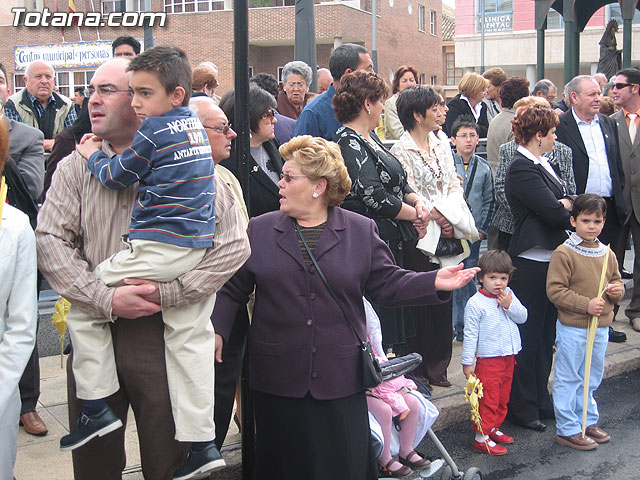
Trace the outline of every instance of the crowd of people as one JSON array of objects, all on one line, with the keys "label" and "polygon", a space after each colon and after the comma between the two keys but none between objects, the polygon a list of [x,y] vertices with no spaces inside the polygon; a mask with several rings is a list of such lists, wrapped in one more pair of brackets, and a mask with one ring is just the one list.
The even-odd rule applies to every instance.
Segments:
[{"label": "crowd of people", "polygon": [[[0,168],[10,189],[0,222],[0,238],[5,251],[0,268],[13,281],[0,287],[0,367],[12,374],[0,398],[0,425],[12,433],[0,447],[0,476],[10,478],[15,460],[18,420],[31,435],[48,434],[35,408],[39,394],[36,299],[42,278],[72,305],[67,316],[72,348],[66,368],[71,432],[60,439],[60,449],[72,451],[75,478],[119,478],[125,465],[124,431],[130,406],[136,418],[143,473],[148,478],[183,480],[203,477],[226,465],[220,453],[232,417],[245,350],[255,412],[254,478],[368,479],[409,476],[430,462],[413,449],[422,405],[414,392],[452,386],[447,376],[454,341],[463,341],[462,371],[484,383],[480,423],[474,426],[473,449],[500,456],[515,439],[503,430],[503,421],[542,432],[548,419],[556,419],[557,443],[586,451],[611,438],[600,426],[594,393],[602,378],[607,341],[625,341],[626,335],[610,328],[624,291],[622,263],[629,235],[640,235],[634,154],[640,110],[640,69],[622,69],[607,85],[615,113],[605,116],[601,85],[591,76],[577,76],[566,85],[559,103],[555,84],[545,78],[534,85],[497,67],[461,77],[457,95],[448,101],[442,88],[418,85],[419,73],[410,64],[398,67],[390,84],[375,71],[367,49],[346,43],[332,50],[328,67],[315,72],[319,92],[311,92],[315,71],[299,60],[284,65],[281,81],[266,72],[251,76],[247,99],[239,99],[233,90],[217,96],[218,70],[210,61],[193,68],[182,50],[161,45],[142,52],[136,39],[121,36],[113,44],[113,56],[71,100],[54,91],[55,70],[44,61],[33,61],[25,71],[25,88],[9,97],[6,70],[0,64],[0,98],[5,112],[0,127]],[[423,361],[408,376],[365,389],[361,343],[372,335],[371,316],[379,326],[374,351],[382,363],[389,357],[419,352]],[[249,114],[248,189],[243,193],[234,125],[238,99],[246,102]],[[584,352],[590,316],[598,317],[587,409],[586,437],[581,435]],[[626,313],[635,331],[640,331],[640,288],[635,289]],[[383,430],[383,447],[375,453],[369,441],[372,416]],[[394,420],[401,428],[397,457],[392,455],[390,434]],[[634,284],[640,281],[640,250],[635,244]],[[547,386],[556,347],[553,399]],[[482,138],[487,138],[486,158],[475,152]],[[604,290],[596,289],[600,270],[604,270]]]}]

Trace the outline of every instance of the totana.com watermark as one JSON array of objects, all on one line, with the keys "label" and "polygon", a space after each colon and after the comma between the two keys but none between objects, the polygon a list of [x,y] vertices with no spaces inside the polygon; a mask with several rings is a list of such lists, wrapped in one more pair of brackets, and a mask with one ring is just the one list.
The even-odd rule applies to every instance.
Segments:
[{"label": "totana.com watermark", "polygon": [[14,15],[12,26],[41,27],[70,27],[74,26],[83,27],[141,27],[145,25],[164,27],[167,14],[158,12],[111,12],[107,16],[103,16],[100,12],[51,12],[47,7],[40,11],[28,11],[22,7],[14,7],[11,10]]}]

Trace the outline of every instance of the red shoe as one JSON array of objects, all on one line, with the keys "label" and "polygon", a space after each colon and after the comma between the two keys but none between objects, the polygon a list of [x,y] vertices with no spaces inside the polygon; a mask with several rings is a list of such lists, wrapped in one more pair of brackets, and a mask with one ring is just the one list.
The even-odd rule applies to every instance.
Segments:
[{"label": "red shoe", "polygon": [[489,453],[487,454],[498,456],[503,455],[507,453],[507,449],[503,446],[499,445],[490,446],[489,441],[481,442],[474,440],[473,446],[474,450],[484,453]]},{"label": "red shoe", "polygon": [[[510,444],[514,443],[514,438],[499,431],[499,429],[495,428],[489,433],[489,435],[490,439],[497,443],[504,444]],[[497,433],[499,432],[500,434]]]}]

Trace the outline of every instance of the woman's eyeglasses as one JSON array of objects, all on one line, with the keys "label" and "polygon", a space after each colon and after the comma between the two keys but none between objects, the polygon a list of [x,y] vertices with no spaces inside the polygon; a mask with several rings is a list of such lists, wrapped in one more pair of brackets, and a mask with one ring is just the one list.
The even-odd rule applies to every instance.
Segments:
[{"label": "woman's eyeglasses", "polygon": [[280,175],[280,179],[284,179],[286,183],[289,183],[296,178],[305,177],[307,177],[307,175],[301,174],[296,175],[285,173],[281,173]]},{"label": "woman's eyeglasses", "polygon": [[269,118],[269,119],[273,119],[275,115],[275,111],[272,109],[270,109],[261,115],[261,119],[264,119],[262,120]]}]

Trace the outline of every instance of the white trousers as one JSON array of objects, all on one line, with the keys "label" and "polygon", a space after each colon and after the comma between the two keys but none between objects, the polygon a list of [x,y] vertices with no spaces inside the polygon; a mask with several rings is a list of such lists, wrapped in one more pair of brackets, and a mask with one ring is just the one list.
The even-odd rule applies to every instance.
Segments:
[{"label": "white trousers", "polygon": [[[208,441],[214,438],[215,432],[213,420],[215,335],[210,318],[215,299],[213,295],[203,301],[180,308],[163,308],[162,313],[164,325],[165,355],[169,392],[178,441]],[[67,322],[74,350],[73,366],[78,398],[88,400],[105,398],[119,390],[119,384],[109,323],[110,319],[91,318],[72,306],[68,312]],[[206,249],[190,249],[147,240],[134,240],[127,242],[128,248],[117,253],[96,267],[95,273],[109,286],[121,286],[125,278],[141,278],[162,282],[170,282],[194,268],[203,258]]]},{"label": "white trousers", "polygon": [[[21,402],[19,393],[18,384],[14,385],[12,393],[9,395],[5,404],[0,405],[0,479],[9,479],[13,478],[13,471],[16,458],[18,430],[18,425],[20,414]],[[5,385],[3,388],[13,388]]]}]

